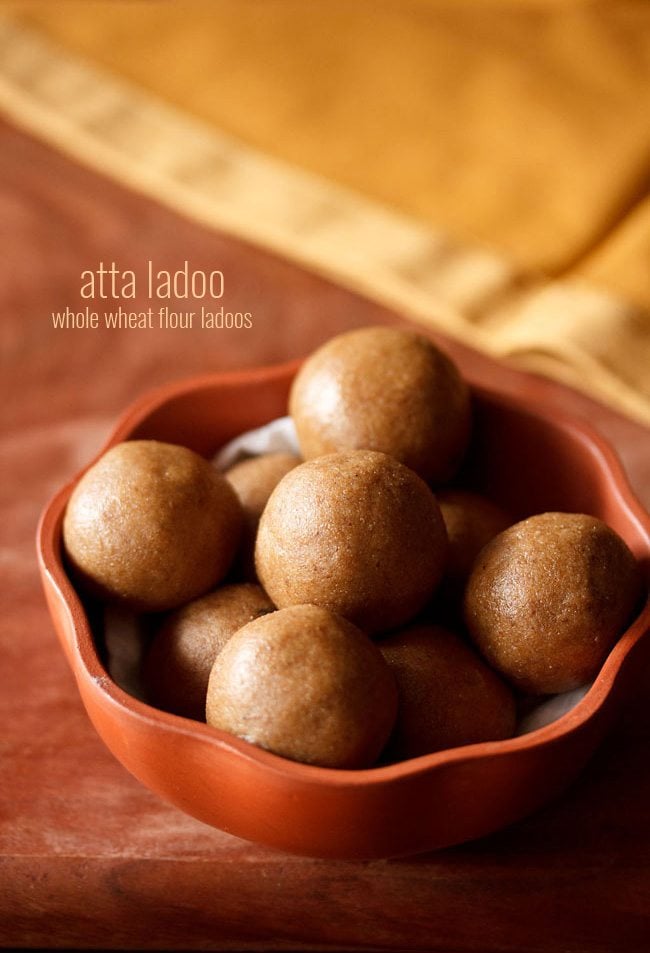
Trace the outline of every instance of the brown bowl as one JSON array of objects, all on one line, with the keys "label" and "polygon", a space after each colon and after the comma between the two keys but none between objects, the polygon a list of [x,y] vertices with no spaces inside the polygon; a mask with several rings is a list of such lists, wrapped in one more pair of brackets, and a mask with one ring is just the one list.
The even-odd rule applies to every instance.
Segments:
[{"label": "brown bowl", "polygon": [[[641,666],[650,657],[650,604],[644,608],[610,653],[592,687],[575,708],[551,724],[523,736],[444,751],[395,764],[357,771],[327,769],[292,762],[203,724],[157,710],[124,691],[107,675],[94,616],[72,586],[62,560],[61,521],[74,481],[58,492],[43,514],[37,535],[40,565],[48,606],[89,716],[106,745],[131,773],[160,796],[202,821],[233,834],[290,851],[317,857],[379,858],[425,851],[467,841],[494,831],[536,810],[575,778],[600,741]],[[505,397],[520,380],[522,393],[530,390],[530,376],[504,368],[502,393],[474,387],[478,435],[463,475],[467,484],[488,492],[518,517],[546,510],[588,512],[605,520],[623,537],[646,570],[650,560],[650,519],[633,496],[613,450],[585,424],[562,417],[527,398]],[[184,444],[207,456],[234,436],[285,413],[288,392],[297,364],[245,373],[204,377],[164,387],[137,402],[122,416],[105,448],[128,438],[153,438]]]}]

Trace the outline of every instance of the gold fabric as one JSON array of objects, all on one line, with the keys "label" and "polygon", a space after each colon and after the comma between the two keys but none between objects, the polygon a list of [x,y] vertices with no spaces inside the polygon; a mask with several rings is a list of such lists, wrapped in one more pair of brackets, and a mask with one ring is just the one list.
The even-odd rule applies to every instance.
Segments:
[{"label": "gold fabric", "polygon": [[[311,173],[350,192],[322,191],[321,215],[339,214],[338,253],[330,234],[325,251],[304,252],[307,262],[495,353],[519,356],[521,362],[569,380],[640,418],[650,420],[650,204],[646,196],[650,167],[650,5],[644,0],[590,2],[583,0],[388,0],[373,2],[278,0],[207,0],[200,2],[61,0],[3,4],[25,26],[93,66],[100,66],[209,128],[285,163],[283,175]],[[252,176],[252,194],[258,195],[257,237],[250,209],[245,224],[233,213],[231,227],[300,258],[300,251],[274,223],[292,212],[279,210],[259,174]],[[360,259],[359,242],[376,243],[373,208],[392,236],[385,258],[393,276],[381,275],[382,249],[375,254],[372,270]],[[366,200],[364,231],[345,230],[345,194],[353,211]],[[208,204],[195,200],[185,209],[210,223]],[[147,186],[118,162],[113,173],[143,188]],[[170,190],[171,201],[183,210],[183,194]],[[230,174],[237,165],[237,147],[230,146]],[[175,183],[188,180],[174,168]],[[58,145],[71,146],[59,131]]]}]

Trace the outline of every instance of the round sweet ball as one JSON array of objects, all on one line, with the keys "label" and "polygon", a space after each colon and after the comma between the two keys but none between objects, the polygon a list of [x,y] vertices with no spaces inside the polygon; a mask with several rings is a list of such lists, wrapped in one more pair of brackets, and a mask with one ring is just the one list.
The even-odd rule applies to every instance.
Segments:
[{"label": "round sweet ball", "polygon": [[440,490],[436,495],[446,528],[449,545],[445,578],[455,587],[462,587],[467,579],[479,552],[491,539],[510,525],[512,521],[502,508],[487,498],[477,493],[459,489]]},{"label": "round sweet ball", "polygon": [[394,679],[378,648],[366,635],[349,622],[320,607],[305,605],[282,609],[247,624],[234,635],[216,659],[210,676],[205,714],[209,724],[287,758],[315,765],[339,768],[364,768],[374,763],[386,743],[396,718],[397,694]]},{"label": "round sweet ball", "polygon": [[370,632],[386,631],[407,621],[425,605],[441,578],[445,560],[447,540],[439,507],[431,490],[413,471],[386,454],[372,451],[353,451],[328,455],[301,464],[286,475],[273,492],[260,521],[256,546],[256,566],[260,582],[278,607],[309,603],[326,607]]},{"label": "round sweet ball", "polygon": [[377,644],[396,678],[399,697],[399,711],[389,753],[397,761],[441,750],[479,742],[500,740],[513,736],[516,728],[516,707],[512,691],[495,672],[491,670],[463,640],[447,629],[434,625],[414,625],[391,635]]},{"label": "round sweet ball", "polygon": [[302,454],[307,459],[334,452],[356,449],[376,450],[390,454],[414,470],[426,481],[439,485],[450,479],[458,467],[469,440],[471,425],[470,393],[455,364],[426,337],[411,331],[385,327],[369,327],[338,335],[322,346],[308,358],[295,378],[290,395],[289,410],[295,424]]},{"label": "round sweet ball", "polygon": [[205,717],[206,694],[210,672],[216,657],[234,633],[245,624],[271,611],[275,608],[263,590],[258,585],[243,583],[222,586],[214,591],[189,603],[167,616],[156,633],[145,658],[143,675],[150,699],[156,706],[176,714],[203,721]]},{"label": "round sweet ball", "polygon": [[237,569],[242,578],[251,581],[256,579],[254,551],[259,520],[271,493],[282,477],[302,461],[299,457],[290,453],[277,452],[264,454],[243,460],[235,464],[224,473],[226,479],[234,489],[242,506],[244,517],[244,524],[237,560]]},{"label": "round sweet ball", "polygon": [[472,638],[489,663],[521,690],[531,694],[552,694],[570,690],[593,680],[607,654],[631,618],[639,592],[640,576],[634,557],[622,539],[602,521],[589,515],[550,512],[534,516],[515,524],[494,538],[481,552],[465,589],[464,616]]},{"label": "round sweet ball", "polygon": [[118,600],[138,611],[162,611],[174,608],[208,591],[226,575],[239,541],[242,520],[241,505],[229,484],[204,458],[185,447],[149,440],[133,440],[112,447],[80,479],[69,500],[63,523],[64,546],[73,570],[80,583],[99,597]]}]

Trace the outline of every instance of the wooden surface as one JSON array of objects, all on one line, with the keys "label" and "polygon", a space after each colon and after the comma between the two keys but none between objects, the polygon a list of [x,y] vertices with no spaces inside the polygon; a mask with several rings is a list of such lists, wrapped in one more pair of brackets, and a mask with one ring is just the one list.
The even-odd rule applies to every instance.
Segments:
[{"label": "wooden surface", "polygon": [[[619,725],[571,791],[535,816],[481,842],[410,859],[362,863],[318,861],[284,855],[212,830],[165,805],[128,775],[101,744],[84,713],[46,611],[37,576],[33,539],[38,515],[49,495],[95,452],[122,407],[150,386],[194,373],[274,362],[305,353],[334,332],[363,323],[395,321],[397,317],[285,262],[225,237],[207,232],[83,170],[6,126],[0,128],[0,332],[2,336],[2,576],[0,728],[2,782],[0,786],[0,941],[4,947],[151,949],[338,949],[537,953],[641,953],[650,949],[650,775],[648,709],[650,673],[641,678],[639,693],[627,701]],[[254,328],[240,331],[62,331],[51,328],[50,311],[79,304],[80,271],[114,260],[126,268],[141,267],[148,258],[167,269],[189,260],[194,268],[224,270],[227,309],[252,312]],[[549,396],[588,417],[617,445],[638,494],[650,506],[650,435],[638,426],[578,396],[561,394],[549,383]],[[491,373],[489,361],[474,357],[479,372]]]}]

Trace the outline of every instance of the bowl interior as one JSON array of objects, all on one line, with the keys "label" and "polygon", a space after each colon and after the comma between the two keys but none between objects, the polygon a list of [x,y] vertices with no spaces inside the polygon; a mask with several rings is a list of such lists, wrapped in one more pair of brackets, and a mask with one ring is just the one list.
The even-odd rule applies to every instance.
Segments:
[{"label": "bowl interior", "polygon": [[647,517],[631,492],[619,461],[610,446],[585,422],[547,412],[543,405],[516,402],[492,392],[477,391],[474,440],[458,480],[484,493],[502,505],[516,519],[547,511],[586,513],[601,518],[623,537],[640,561],[648,558],[648,534]]}]

